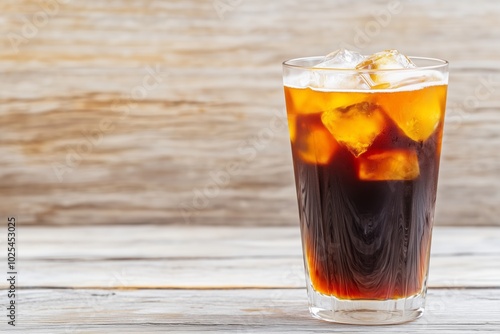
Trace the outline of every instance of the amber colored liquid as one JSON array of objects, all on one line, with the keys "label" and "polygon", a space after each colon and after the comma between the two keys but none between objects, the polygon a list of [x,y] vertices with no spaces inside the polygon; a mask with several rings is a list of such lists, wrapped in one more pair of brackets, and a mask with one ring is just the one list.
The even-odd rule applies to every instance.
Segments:
[{"label": "amber colored liquid", "polygon": [[[305,261],[310,282],[317,292],[343,299],[368,299],[381,300],[408,297],[421,292],[427,276],[438,172],[446,93],[446,85],[428,87],[412,91],[376,92],[327,92],[285,87],[286,98]],[[368,110],[365,117],[331,121],[324,114],[335,109],[339,118],[346,117],[349,104],[357,104],[361,110]],[[365,140],[370,135],[348,137],[357,131],[367,131],[370,127],[380,131],[372,141],[362,143],[346,142],[346,138]]]}]

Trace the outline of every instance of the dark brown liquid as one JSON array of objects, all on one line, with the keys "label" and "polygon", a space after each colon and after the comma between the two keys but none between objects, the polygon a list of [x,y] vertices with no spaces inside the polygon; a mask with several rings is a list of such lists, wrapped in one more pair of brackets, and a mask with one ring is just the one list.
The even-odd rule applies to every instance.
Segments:
[{"label": "dark brown liquid", "polygon": [[[389,121],[388,125],[372,144],[369,151],[393,149],[415,150],[418,158],[419,176],[413,180],[389,181],[365,181],[358,178],[358,160],[345,146],[339,145],[334,157],[326,164],[316,164],[304,161],[299,152],[300,147],[292,145],[304,253],[311,283],[316,291],[343,299],[391,299],[411,296],[422,290],[427,271],[437,183],[442,127],[442,120],[434,133],[425,142],[417,142],[407,138],[393,122]],[[310,128],[322,127],[321,113],[295,116],[298,138]]]}]

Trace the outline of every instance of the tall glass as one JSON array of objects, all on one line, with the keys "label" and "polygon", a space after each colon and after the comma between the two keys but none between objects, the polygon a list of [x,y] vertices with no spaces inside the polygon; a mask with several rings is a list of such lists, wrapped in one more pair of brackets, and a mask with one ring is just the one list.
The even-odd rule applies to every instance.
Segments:
[{"label": "tall glass", "polygon": [[436,59],[409,57],[418,67],[409,69],[387,70],[358,70],[323,68],[313,67],[322,61],[322,56],[289,60],[284,63],[284,86],[295,176],[306,278],[310,312],[314,317],[333,322],[357,324],[389,324],[411,321],[421,316],[424,310],[434,212],[448,79],[448,62]]}]

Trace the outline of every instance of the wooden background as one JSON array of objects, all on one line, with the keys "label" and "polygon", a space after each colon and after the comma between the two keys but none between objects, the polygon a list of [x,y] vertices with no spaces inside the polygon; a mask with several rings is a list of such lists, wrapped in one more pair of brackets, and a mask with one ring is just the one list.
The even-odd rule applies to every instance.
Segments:
[{"label": "wooden background", "polygon": [[[343,45],[351,45],[366,53],[394,47],[409,55],[421,55],[449,59],[451,66],[447,119],[438,197],[436,225],[500,225],[500,138],[499,134],[500,110],[500,2],[495,0],[459,1],[359,1],[175,0],[166,1],[156,0],[55,0],[51,1],[1,0],[0,8],[0,215],[16,215],[21,224],[122,224],[155,223],[164,224],[297,225],[298,219],[287,130],[283,125],[284,105],[281,78],[281,61],[293,57],[325,54]],[[229,169],[231,173],[216,185],[213,180]],[[157,70],[156,81],[149,75]],[[43,12],[44,3],[53,4]]]}]

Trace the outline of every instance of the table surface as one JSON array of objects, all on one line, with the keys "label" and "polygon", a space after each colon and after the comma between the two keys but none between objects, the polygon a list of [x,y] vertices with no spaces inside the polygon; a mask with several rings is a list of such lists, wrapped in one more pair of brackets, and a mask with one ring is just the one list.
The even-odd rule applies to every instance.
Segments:
[{"label": "table surface", "polygon": [[[427,309],[423,318],[404,325],[367,327],[332,324],[311,318],[308,311],[298,227],[220,227],[142,225],[138,226],[112,226],[24,227],[18,231],[19,258],[18,329],[30,333],[127,333],[144,332],[283,333],[370,332],[441,333],[500,332],[500,228],[492,227],[476,228],[436,227],[434,232]],[[7,284],[3,279],[0,288],[5,289]]]},{"label": "table surface", "polygon": [[[0,7],[0,170],[2,193],[0,212],[19,215],[24,224],[65,225],[135,224],[141,222],[160,224],[180,223],[184,220],[197,225],[292,225],[298,220],[288,129],[283,122],[278,130],[274,122],[285,119],[281,62],[292,57],[327,54],[345,44],[353,44],[359,31],[374,25],[374,15],[386,12],[391,4],[400,3],[401,11],[359,50],[366,54],[394,47],[407,54],[442,58],[450,61],[450,79],[435,224],[453,226],[500,226],[500,205],[500,139],[498,128],[500,121],[500,4],[498,0],[413,1],[381,0],[360,1],[342,0],[288,1],[180,0],[46,1],[60,4],[57,13],[36,33],[16,48],[12,47],[12,34],[22,36],[27,20],[33,20],[44,0],[1,0]],[[213,179],[224,173],[230,174],[230,180],[214,191]],[[232,3],[222,19],[213,6]],[[160,84],[156,87],[149,74],[154,71]],[[204,192],[209,193],[208,199],[198,197]]]}]

